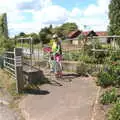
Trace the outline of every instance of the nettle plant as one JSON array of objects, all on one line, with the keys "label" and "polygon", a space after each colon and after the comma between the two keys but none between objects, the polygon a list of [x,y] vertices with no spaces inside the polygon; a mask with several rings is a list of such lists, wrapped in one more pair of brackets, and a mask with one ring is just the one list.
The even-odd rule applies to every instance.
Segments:
[{"label": "nettle plant", "polygon": [[113,108],[110,109],[107,115],[108,116],[108,120],[120,120],[120,101],[118,101],[114,104]]},{"label": "nettle plant", "polygon": [[104,87],[112,86],[119,87],[120,87],[120,63],[114,62],[115,61],[111,62],[111,63],[106,65],[98,75],[97,78],[98,76],[97,83],[98,85]]},{"label": "nettle plant", "polygon": [[100,104],[101,102],[104,106],[105,105],[116,102],[117,98],[117,92],[115,88],[111,88],[113,89],[106,91],[101,95],[100,100]]}]

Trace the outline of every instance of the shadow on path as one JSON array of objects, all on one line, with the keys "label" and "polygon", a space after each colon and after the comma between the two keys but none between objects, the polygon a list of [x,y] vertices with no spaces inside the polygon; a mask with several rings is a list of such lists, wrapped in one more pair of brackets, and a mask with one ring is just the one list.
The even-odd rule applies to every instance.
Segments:
[{"label": "shadow on path", "polygon": [[40,86],[32,86],[29,88],[25,88],[24,91],[25,94],[29,94],[38,95],[45,95],[50,94],[50,92],[46,90],[42,90],[38,87]]},{"label": "shadow on path", "polygon": [[50,93],[49,91],[44,90],[32,89],[26,89],[24,92],[24,93],[37,95],[46,95]]},{"label": "shadow on path", "polygon": [[73,79],[80,77],[81,76],[75,73],[67,73],[63,74],[63,77],[62,77],[64,81],[68,82],[72,82]]},{"label": "shadow on path", "polygon": [[61,83],[56,80],[51,80],[49,84],[55,86],[60,86],[58,87],[63,86]]}]

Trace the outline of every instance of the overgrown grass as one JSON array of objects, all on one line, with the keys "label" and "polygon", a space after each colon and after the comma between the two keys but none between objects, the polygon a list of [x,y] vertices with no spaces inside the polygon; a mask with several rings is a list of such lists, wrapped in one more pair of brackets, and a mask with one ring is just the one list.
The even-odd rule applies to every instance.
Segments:
[{"label": "overgrown grass", "polygon": [[[30,44],[26,43],[23,43],[21,46],[21,43],[17,43],[16,46],[17,47],[19,47],[30,48]],[[41,50],[42,49],[42,45],[40,44],[33,44],[33,48],[36,49],[40,49]]]},{"label": "overgrown grass", "polygon": [[3,89],[7,92],[12,96],[15,98],[20,96],[21,95],[17,94],[16,89],[16,80],[13,79],[8,73],[1,69],[0,70],[0,85],[1,89]]}]

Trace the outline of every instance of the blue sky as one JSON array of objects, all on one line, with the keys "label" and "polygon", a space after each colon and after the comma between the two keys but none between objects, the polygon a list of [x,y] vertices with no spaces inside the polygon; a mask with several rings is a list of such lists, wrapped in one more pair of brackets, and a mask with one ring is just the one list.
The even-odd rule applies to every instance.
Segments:
[{"label": "blue sky", "polygon": [[59,5],[68,9],[68,10],[72,10],[73,7],[78,7],[82,9],[86,8],[87,6],[93,3],[94,4],[96,4],[96,0],[70,0],[72,1],[68,0],[53,0],[53,3]]},{"label": "blue sky", "polygon": [[[20,32],[25,32],[29,33],[34,32],[38,33],[40,30],[42,28],[51,24],[54,26],[58,26],[66,22],[75,22],[81,30],[85,31],[92,30],[99,31],[103,31],[107,30],[107,25],[109,24],[108,13],[108,6],[110,2],[110,0],[63,0],[4,0],[0,0],[0,13],[7,12],[8,20],[9,35],[12,36],[13,36],[19,33]],[[86,26],[88,27],[83,27]]]}]

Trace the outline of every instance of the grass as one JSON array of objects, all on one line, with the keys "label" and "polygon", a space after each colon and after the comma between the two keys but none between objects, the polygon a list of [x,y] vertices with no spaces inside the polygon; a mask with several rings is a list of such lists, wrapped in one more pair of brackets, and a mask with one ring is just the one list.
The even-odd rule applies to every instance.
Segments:
[{"label": "grass", "polygon": [[17,94],[16,89],[16,80],[13,79],[10,75],[11,74],[9,74],[3,70],[1,68],[0,71],[0,88],[4,90],[12,96],[15,97],[15,98],[20,96],[21,95]]},{"label": "grass", "polygon": [[22,95],[23,94],[17,94],[16,89],[16,80],[15,80],[12,78],[11,77],[8,73],[1,69],[0,70],[0,89],[1,87],[0,96],[1,98],[5,96],[6,98],[6,95],[8,100],[10,96],[10,100],[11,99],[9,104],[8,107],[15,112],[16,112],[17,116],[19,116],[19,119],[21,120],[25,120],[22,115],[20,110],[18,106],[18,104]]},{"label": "grass", "polygon": [[[21,43],[17,43],[16,47],[21,47],[23,46],[25,48],[30,48],[30,44],[26,43],[23,43],[22,46],[21,45]],[[40,49],[41,51],[42,47],[40,43],[38,44],[33,44],[33,48],[36,49]]]}]

